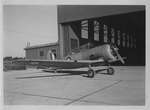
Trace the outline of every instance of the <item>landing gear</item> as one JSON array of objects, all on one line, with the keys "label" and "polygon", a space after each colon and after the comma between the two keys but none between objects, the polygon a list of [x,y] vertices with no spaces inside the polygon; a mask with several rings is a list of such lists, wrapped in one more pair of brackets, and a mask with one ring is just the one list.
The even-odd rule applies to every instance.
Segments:
[{"label": "landing gear", "polygon": [[114,72],[114,68],[110,67],[108,67],[107,72],[108,73],[106,74],[113,75],[115,71]]},{"label": "landing gear", "polygon": [[72,60],[72,57],[70,56],[68,56],[64,59],[68,60]]},{"label": "landing gear", "polygon": [[95,76],[95,72],[92,68],[91,65],[89,65],[89,69],[87,73],[87,74],[89,78],[93,78]]},{"label": "landing gear", "polygon": [[88,76],[89,78],[93,78],[95,75],[95,71],[93,69],[89,69],[88,72]]},{"label": "landing gear", "polygon": [[106,60],[107,69],[106,70],[108,75],[113,75],[115,71],[114,68],[110,67],[110,65]]}]

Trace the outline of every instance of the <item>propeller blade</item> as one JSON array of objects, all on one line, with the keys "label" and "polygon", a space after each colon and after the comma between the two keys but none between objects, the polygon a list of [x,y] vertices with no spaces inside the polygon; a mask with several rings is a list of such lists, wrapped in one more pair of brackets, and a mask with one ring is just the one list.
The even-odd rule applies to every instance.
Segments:
[{"label": "propeller blade", "polygon": [[116,53],[118,58],[121,62],[123,65],[125,62],[121,56],[118,52],[119,51],[115,50]]},{"label": "propeller blade", "polygon": [[125,62],[121,56],[118,51],[118,49],[116,45],[110,45],[111,49],[115,52],[118,58],[121,62],[123,65]]}]

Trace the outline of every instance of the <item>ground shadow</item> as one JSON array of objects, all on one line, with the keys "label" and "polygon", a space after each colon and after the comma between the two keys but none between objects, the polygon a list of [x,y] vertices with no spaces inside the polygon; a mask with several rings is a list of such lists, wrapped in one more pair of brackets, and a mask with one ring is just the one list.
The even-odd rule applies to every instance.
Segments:
[{"label": "ground shadow", "polygon": [[[32,76],[20,77],[16,77],[16,79],[22,79],[35,78],[51,77],[65,76],[82,75],[80,76],[87,77],[88,77],[87,72],[88,74],[88,71],[74,70],[59,70],[59,72],[58,70],[56,74],[54,74],[55,72],[54,71],[50,71],[49,73],[54,73],[51,75],[44,75]],[[96,74],[108,74],[105,72],[103,72],[107,69],[101,69],[99,70],[95,70]],[[44,72],[48,72],[49,71],[46,71]]]}]

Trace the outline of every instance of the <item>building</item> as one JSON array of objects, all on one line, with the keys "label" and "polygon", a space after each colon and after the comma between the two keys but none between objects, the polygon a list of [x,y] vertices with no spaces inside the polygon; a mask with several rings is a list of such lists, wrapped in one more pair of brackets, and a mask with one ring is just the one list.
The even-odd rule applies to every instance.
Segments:
[{"label": "building", "polygon": [[63,58],[70,53],[76,49],[88,43],[92,43],[96,46],[101,45],[105,43],[111,43],[116,44],[118,48],[119,46],[120,51],[119,51],[122,56],[127,57],[126,61],[126,65],[145,65],[145,6],[143,5],[59,5],[58,8],[58,24],[60,51],[60,57]]},{"label": "building", "polygon": [[46,44],[33,46],[27,46],[25,49],[26,53],[25,51],[26,55],[26,59],[50,59],[54,59],[54,58],[52,58],[51,53],[53,53],[55,57],[56,58],[55,59],[59,59],[60,55],[59,57],[59,47],[58,43],[50,43]]},{"label": "building", "polygon": [[59,5],[57,6],[58,24],[58,44],[53,45],[49,44],[42,46],[29,47],[25,48],[26,52],[26,58],[35,59],[48,59],[47,55],[49,50],[51,50],[55,49],[56,53],[56,58],[64,59],[67,55],[78,49],[83,46],[89,43],[91,43],[95,46],[101,45],[105,43],[111,43],[115,44],[120,48],[119,52],[122,56],[127,57],[126,64],[127,65],[145,65],[145,6],[143,5]]}]

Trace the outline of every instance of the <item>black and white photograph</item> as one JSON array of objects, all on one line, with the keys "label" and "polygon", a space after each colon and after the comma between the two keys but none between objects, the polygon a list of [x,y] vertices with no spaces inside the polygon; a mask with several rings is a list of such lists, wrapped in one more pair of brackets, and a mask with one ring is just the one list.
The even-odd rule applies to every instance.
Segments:
[{"label": "black and white photograph", "polygon": [[146,5],[90,5],[84,4],[80,5],[72,4],[57,4],[55,5],[3,5],[3,79],[3,100],[4,105],[26,105],[24,106],[33,105],[40,105],[53,106],[57,105],[68,106],[68,105],[75,106],[81,105],[86,106],[145,106],[146,102],[146,84],[145,86],[146,66]]}]

